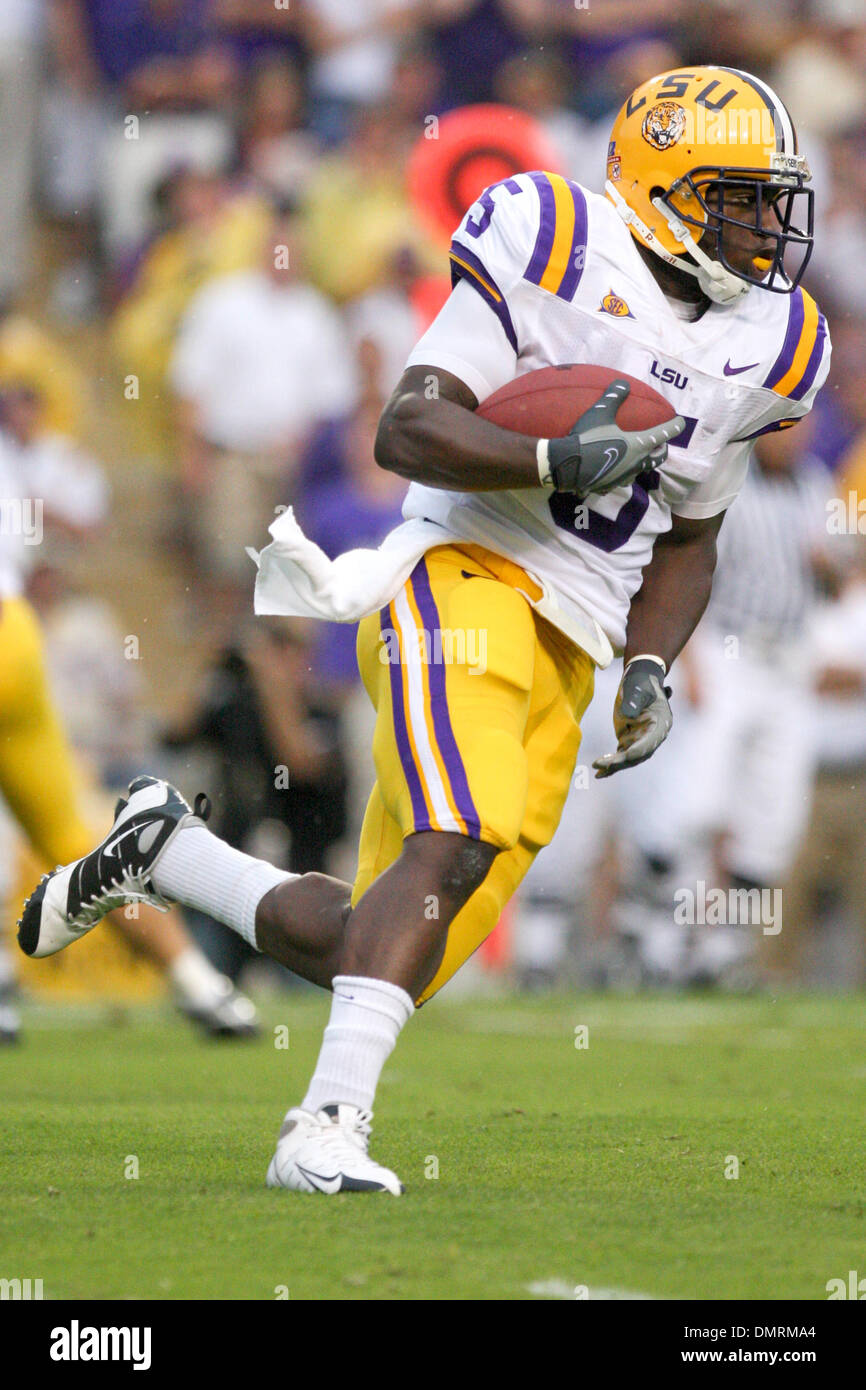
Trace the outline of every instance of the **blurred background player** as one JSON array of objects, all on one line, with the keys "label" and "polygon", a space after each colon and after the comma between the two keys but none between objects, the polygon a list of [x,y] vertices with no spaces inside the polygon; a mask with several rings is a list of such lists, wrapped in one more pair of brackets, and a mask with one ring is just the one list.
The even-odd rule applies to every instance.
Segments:
[{"label": "blurred background player", "polygon": [[[816,770],[810,819],[797,856],[784,885],[784,931],[766,943],[766,963],[772,984],[784,987],[859,985],[866,973],[866,525],[860,533],[846,537],[849,558],[840,592],[825,595],[815,613],[810,633],[809,662],[813,706],[812,721]],[[853,506],[861,516],[866,489],[860,463],[855,458],[839,480],[837,500],[846,512]],[[839,535],[830,521],[831,534]]]},{"label": "blurred background player", "polygon": [[[106,514],[107,494],[101,470],[67,439],[43,430],[39,394],[31,385],[7,385],[0,402],[0,732],[0,794],[23,835],[46,868],[60,862],[71,847],[85,845],[94,833],[81,811],[81,779],[48,683],[42,634],[36,613],[24,594],[31,559],[43,545],[56,548],[58,529],[78,537],[91,536]],[[146,907],[113,914],[112,920],[130,947],[161,969],[174,988],[179,1007],[211,1033],[244,1035],[256,1031],[255,1008],[220,975],[191,941],[176,912],[164,917]],[[11,970],[4,953],[0,974],[0,1031],[11,1037],[17,1030],[17,1018],[10,1012]],[[7,863],[1,886],[11,895],[11,875]],[[80,707],[80,692],[72,685],[71,700]]]}]

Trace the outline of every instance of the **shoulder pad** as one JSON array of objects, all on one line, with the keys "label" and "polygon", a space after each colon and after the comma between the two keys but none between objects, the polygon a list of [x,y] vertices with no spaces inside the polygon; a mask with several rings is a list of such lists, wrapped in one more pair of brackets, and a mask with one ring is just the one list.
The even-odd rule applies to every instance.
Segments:
[{"label": "shoulder pad", "polygon": [[454,237],[451,250],[452,279],[468,278],[484,293],[494,292],[504,298],[521,279],[570,301],[583,275],[586,257],[588,213],[586,195],[580,186],[557,174],[537,171],[518,175],[486,189],[464,218]]}]

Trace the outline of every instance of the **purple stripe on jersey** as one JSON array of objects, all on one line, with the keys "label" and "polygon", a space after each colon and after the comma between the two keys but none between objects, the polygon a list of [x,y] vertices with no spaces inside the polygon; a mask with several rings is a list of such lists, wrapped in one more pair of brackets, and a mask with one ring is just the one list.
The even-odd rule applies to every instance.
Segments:
[{"label": "purple stripe on jersey", "polygon": [[[391,645],[386,643],[389,656],[389,673],[394,727],[400,761],[408,785],[413,813],[415,832],[432,829],[430,817],[419,774],[414,761],[408,735],[403,697],[402,666],[404,655],[401,647],[398,662],[391,659]],[[383,635],[387,632],[397,635],[390,604],[380,611],[380,630]]]},{"label": "purple stripe on jersey", "polygon": [[[461,279],[465,279],[480,295],[497,316],[515,353],[519,351],[515,329],[504,296],[493,278],[481,260],[460,242],[455,239],[451,245],[451,268],[452,288]],[[492,294],[479,280],[478,275],[487,282],[496,293]],[[471,273],[452,258],[457,257],[476,273]]]},{"label": "purple stripe on jersey", "polygon": [[804,417],[799,416],[773,422],[755,431],[749,435],[732,442],[748,442],[768,433],[786,429],[792,427],[797,421]]},{"label": "purple stripe on jersey", "polygon": [[555,236],[556,216],[555,196],[549,180],[545,174],[540,172],[533,172],[529,176],[538,190],[541,206],[540,224],[533,254],[529,264],[524,274],[524,278],[535,284],[540,284],[551,255]]},{"label": "purple stripe on jersey", "polygon": [[812,384],[823,356],[824,347],[826,336],[826,320],[823,315],[819,313],[816,341],[805,370],[803,377],[794,390],[788,393],[790,399],[800,400]]},{"label": "purple stripe on jersey", "polygon": [[586,250],[587,234],[587,206],[585,197],[578,185],[569,183],[575,206],[575,227],[568,268],[565,273],[557,293],[561,297],[570,301],[573,297],[583,273]]},{"label": "purple stripe on jersey", "polygon": [[[448,707],[446,685],[446,671],[444,662],[435,660],[431,651],[428,667],[433,724],[437,742],[448,776],[454,802],[466,825],[468,834],[474,839],[480,839],[481,828],[480,819],[471,795],[465,770],[452,728]],[[424,626],[433,644],[435,631],[441,631],[441,622],[431,588],[425,560],[423,556],[413,572],[410,580]]]},{"label": "purple stripe on jersey", "polygon": [[781,381],[791,367],[799,342],[804,320],[804,304],[802,291],[798,288],[791,297],[787,330],[782,349],[770,373],[763,384],[766,387],[772,388]]}]

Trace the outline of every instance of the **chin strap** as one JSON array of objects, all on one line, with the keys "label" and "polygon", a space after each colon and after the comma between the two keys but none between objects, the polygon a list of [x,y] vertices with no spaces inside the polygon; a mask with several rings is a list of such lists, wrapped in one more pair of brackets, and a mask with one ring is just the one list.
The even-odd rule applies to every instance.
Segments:
[{"label": "chin strap", "polygon": [[604,187],[623,221],[634,228],[649,247],[666,262],[697,278],[701,290],[715,303],[728,306],[749,291],[749,284],[706,255],[698,245],[685,223],[659,198],[653,199],[652,204],[664,219],[676,240],[682,243],[697,264],[666,251],[659,242],[655,234],[628,205],[614,185],[609,180]]},{"label": "chin strap", "polygon": [[713,302],[723,305],[731,304],[749,291],[749,284],[706,255],[698,245],[688,227],[659,197],[651,200],[653,205],[665,219],[673,236],[684,245],[698,265],[694,266],[679,257],[676,262],[679,267],[696,276],[701,289]]}]

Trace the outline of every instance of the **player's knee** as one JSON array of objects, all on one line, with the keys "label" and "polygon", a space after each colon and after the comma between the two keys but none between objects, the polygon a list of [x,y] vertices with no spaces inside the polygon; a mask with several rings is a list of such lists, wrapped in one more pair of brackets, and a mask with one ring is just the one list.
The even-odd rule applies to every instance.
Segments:
[{"label": "player's knee", "polygon": [[447,900],[462,903],[482,884],[498,851],[497,846],[456,833],[434,831],[412,836],[406,842],[406,850],[416,861],[418,873],[426,876],[431,885],[431,890],[442,894]]},{"label": "player's knee", "polygon": [[460,836],[460,844],[445,860],[443,866],[443,886],[448,893],[461,900],[467,899],[483,883],[498,852],[497,848],[487,843]]}]

